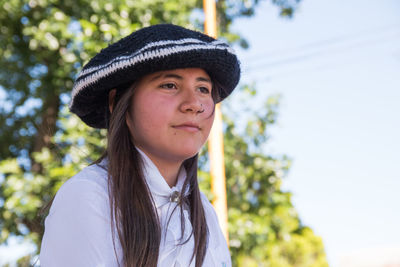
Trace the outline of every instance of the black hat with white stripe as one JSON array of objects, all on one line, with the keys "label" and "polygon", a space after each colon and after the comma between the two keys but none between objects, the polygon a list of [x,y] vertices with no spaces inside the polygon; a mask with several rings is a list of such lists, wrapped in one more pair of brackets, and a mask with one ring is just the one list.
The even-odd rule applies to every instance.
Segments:
[{"label": "black hat with white stripe", "polygon": [[143,76],[157,71],[184,68],[202,68],[209,74],[211,79],[222,87],[218,89],[221,101],[228,96],[234,89],[239,81],[240,75],[240,69],[239,62],[233,49],[226,43],[196,31],[189,30],[182,27],[170,24],[161,24],[140,29],[104,49],[89,61],[83,68],[76,79],[72,92],[70,107],[71,112],[77,114],[87,125],[97,128],[106,128],[107,124],[108,96],[109,91],[114,88],[125,88]]}]

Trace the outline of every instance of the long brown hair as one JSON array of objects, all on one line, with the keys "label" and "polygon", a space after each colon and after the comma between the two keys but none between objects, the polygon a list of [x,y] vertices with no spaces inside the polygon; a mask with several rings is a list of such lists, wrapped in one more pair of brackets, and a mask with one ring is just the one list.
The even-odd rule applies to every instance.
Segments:
[{"label": "long brown hair", "polygon": [[[161,232],[158,215],[152,198],[143,175],[141,156],[133,143],[125,118],[134,97],[135,84],[117,89],[113,105],[113,110],[110,115],[107,107],[106,113],[109,118],[108,131],[108,144],[105,154],[97,162],[106,157],[108,158],[108,176],[112,229],[117,229],[117,233],[123,252],[123,266],[128,267],[144,266],[153,267],[157,266],[161,236]],[[190,217],[194,239],[194,249],[191,260],[195,257],[195,267],[201,267],[206,253],[208,238],[208,231],[197,179],[197,169],[198,155],[184,161],[183,166],[188,174],[184,183],[181,194],[183,198],[178,207],[182,210],[184,204],[188,204],[190,211]],[[218,86],[213,82],[212,96],[215,102],[219,101]],[[189,240],[183,240],[184,223],[181,223],[182,234],[181,245]],[[114,230],[112,230],[114,245],[115,243]],[[181,212],[181,222],[185,219]],[[188,187],[188,194],[183,194]]]}]

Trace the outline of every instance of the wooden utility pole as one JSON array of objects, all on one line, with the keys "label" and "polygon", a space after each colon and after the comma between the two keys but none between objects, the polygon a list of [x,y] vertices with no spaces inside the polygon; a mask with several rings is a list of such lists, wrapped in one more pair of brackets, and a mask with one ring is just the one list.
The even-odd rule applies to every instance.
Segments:
[{"label": "wooden utility pole", "polygon": [[[208,147],[211,171],[211,188],[214,196],[213,205],[216,211],[222,231],[229,245],[228,227],[228,223],[226,190],[225,173],[222,124],[222,117],[220,108],[220,104],[216,104],[215,116],[213,125],[208,142]],[[204,26],[206,34],[215,38],[217,38],[216,16],[216,9],[215,0],[203,0],[204,11],[205,15],[205,22]]]}]

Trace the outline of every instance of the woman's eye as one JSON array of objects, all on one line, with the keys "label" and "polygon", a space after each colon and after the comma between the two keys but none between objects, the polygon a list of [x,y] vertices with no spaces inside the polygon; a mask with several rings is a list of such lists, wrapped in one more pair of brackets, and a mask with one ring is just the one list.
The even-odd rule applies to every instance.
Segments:
[{"label": "woman's eye", "polygon": [[209,94],[210,92],[210,90],[206,87],[199,87],[200,92],[205,94]]},{"label": "woman's eye", "polygon": [[163,84],[159,87],[166,89],[176,89],[176,85],[173,83],[165,83],[167,84]]}]

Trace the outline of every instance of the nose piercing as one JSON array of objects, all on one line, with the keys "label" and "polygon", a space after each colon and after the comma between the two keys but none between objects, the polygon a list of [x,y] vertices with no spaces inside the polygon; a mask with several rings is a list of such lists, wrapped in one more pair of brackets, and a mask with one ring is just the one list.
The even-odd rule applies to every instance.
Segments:
[{"label": "nose piercing", "polygon": [[200,104],[201,108],[202,109],[198,111],[198,113],[202,113],[206,110],[204,109],[202,104]]}]

